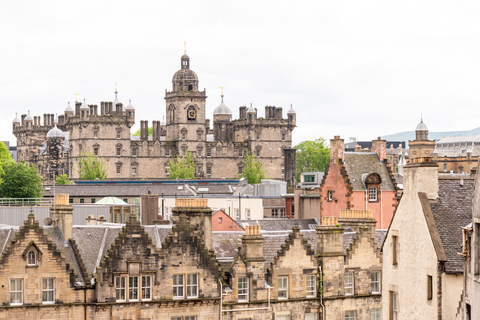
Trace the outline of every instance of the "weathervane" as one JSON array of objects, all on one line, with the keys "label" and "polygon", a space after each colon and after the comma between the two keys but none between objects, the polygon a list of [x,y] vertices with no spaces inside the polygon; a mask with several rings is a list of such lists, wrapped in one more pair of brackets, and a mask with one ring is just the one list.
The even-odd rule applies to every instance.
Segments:
[{"label": "weathervane", "polygon": [[224,87],[220,87],[218,88],[222,89],[222,91],[221,95],[223,96],[223,91]]},{"label": "weathervane", "polygon": [[73,94],[75,95],[76,99],[75,101],[78,101],[78,96],[81,94],[78,93]]},{"label": "weathervane", "polygon": [[186,43],[184,40],[184,54],[186,54]]}]

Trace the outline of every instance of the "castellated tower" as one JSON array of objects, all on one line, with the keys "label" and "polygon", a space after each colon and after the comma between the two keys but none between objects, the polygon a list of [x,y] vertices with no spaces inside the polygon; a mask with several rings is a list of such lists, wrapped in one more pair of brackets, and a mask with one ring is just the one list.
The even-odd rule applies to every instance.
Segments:
[{"label": "castellated tower", "polygon": [[[188,151],[192,156],[196,165],[196,179],[210,179],[233,178],[242,173],[245,164],[244,157],[247,149],[263,163],[267,178],[282,180],[293,175],[289,171],[295,170],[295,165],[285,164],[284,157],[285,149],[292,153],[292,133],[296,126],[296,113],[291,107],[287,114],[287,118],[283,118],[283,111],[281,107],[265,106],[265,117],[258,116],[257,108],[241,106],[238,119],[232,119],[232,110],[225,104],[223,92],[218,106],[213,113],[213,129],[210,128],[210,121],[206,115],[206,90],[199,91],[199,80],[197,75],[190,67],[190,57],[185,53],[181,58],[181,67],[174,75],[172,81],[172,90],[165,93],[166,110],[166,122],[140,120],[140,136],[132,136],[130,131],[135,122],[135,108],[130,101],[127,106],[119,101],[117,89],[113,101],[102,101],[99,105],[76,101],[73,107],[69,105],[56,120],[54,114],[44,114],[42,122],[39,116],[24,115],[12,121],[12,130],[17,139],[18,160],[37,165],[39,171],[49,184],[57,174],[67,173],[71,179],[79,179],[79,161],[86,153],[97,156],[102,159],[107,170],[108,179],[161,179],[168,178],[168,163],[175,155],[184,156]],[[55,126],[54,137],[46,136]],[[52,153],[57,157],[53,163]],[[148,133],[150,125],[153,133]]]}]

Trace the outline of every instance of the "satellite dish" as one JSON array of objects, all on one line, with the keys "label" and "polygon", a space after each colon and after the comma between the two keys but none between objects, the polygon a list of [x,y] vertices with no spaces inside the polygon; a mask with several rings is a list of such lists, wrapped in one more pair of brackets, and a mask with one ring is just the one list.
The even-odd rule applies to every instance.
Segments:
[{"label": "satellite dish", "polygon": [[47,226],[51,226],[53,222],[53,220],[49,217],[48,217],[44,219],[44,224]]}]

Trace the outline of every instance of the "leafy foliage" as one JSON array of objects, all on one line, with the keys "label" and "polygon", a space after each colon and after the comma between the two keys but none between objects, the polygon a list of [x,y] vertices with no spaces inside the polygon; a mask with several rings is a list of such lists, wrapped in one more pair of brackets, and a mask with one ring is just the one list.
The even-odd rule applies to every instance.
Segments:
[{"label": "leafy foliage", "polygon": [[[8,150],[8,148],[4,143],[0,141],[0,176],[3,172],[3,165],[7,162],[12,161],[12,159],[11,155]],[[2,181],[0,178],[0,183],[1,185]]]},{"label": "leafy foliage", "polygon": [[3,182],[0,186],[0,196],[8,198],[38,198],[43,196],[42,186],[43,178],[38,173],[35,165],[30,166],[23,162],[6,161],[3,166],[3,173],[0,175]]},{"label": "leafy foliage", "polygon": [[185,157],[178,157],[178,155],[168,161],[167,167],[168,165],[167,171],[169,174],[169,179],[175,180],[176,179],[195,179],[195,167],[196,165],[189,151],[187,151]]},{"label": "leafy foliage", "polygon": [[265,170],[263,169],[263,165],[261,161],[260,161],[258,157],[254,157],[251,151],[246,150],[244,159],[245,161],[245,165],[242,171],[242,174],[237,177],[242,178],[246,178],[249,184],[256,184],[261,183],[261,180],[265,178]]},{"label": "leafy foliage", "polygon": [[[153,127],[148,127],[148,135],[151,136],[153,135]],[[139,136],[141,135],[140,128],[135,132],[131,134],[134,136]]]},{"label": "leafy foliage", "polygon": [[323,138],[319,138],[313,141],[304,141],[295,146],[297,150],[296,157],[296,178],[298,183],[300,180],[300,176],[302,172],[321,172],[325,171],[329,161],[330,155],[330,150],[325,139]]},{"label": "leafy foliage", "polygon": [[69,178],[67,174],[61,174],[60,176],[56,176],[56,184],[59,185],[68,185],[72,183]]},{"label": "leafy foliage", "polygon": [[83,150],[81,156],[79,159],[78,168],[77,172],[78,172],[81,180],[96,180],[94,179],[103,180],[107,180],[107,168],[104,164],[103,159],[93,155]]}]

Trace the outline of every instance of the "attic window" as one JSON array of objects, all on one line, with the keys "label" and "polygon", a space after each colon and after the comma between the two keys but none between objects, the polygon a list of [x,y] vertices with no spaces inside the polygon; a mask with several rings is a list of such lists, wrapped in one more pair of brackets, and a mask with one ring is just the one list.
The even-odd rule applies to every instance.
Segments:
[{"label": "attic window", "polygon": [[27,265],[30,266],[35,266],[37,265],[36,252],[34,250],[30,250],[27,255]]},{"label": "attic window", "polygon": [[222,223],[222,217],[219,217],[218,220],[219,223]]},{"label": "attic window", "polygon": [[373,202],[377,201],[377,187],[370,187],[369,186],[368,191],[369,202]]}]

